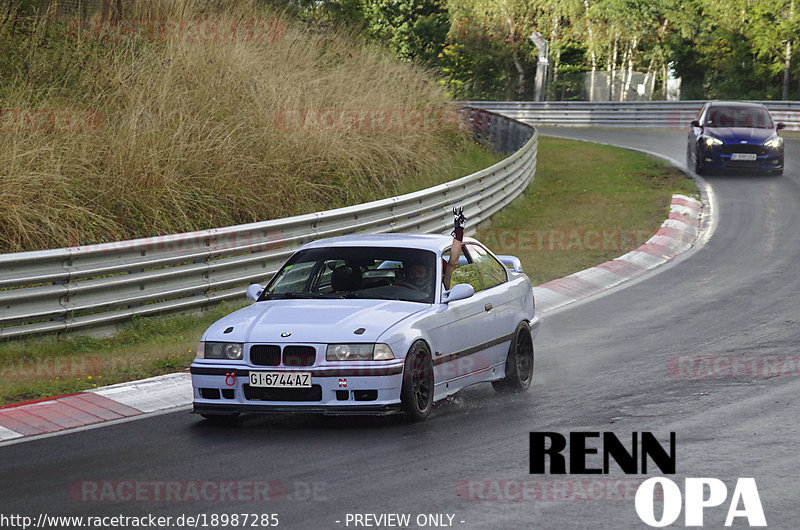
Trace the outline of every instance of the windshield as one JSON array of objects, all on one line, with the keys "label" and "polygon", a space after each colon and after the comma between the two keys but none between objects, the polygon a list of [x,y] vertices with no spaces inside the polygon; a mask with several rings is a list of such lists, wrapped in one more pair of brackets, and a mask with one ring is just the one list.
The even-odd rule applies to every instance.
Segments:
[{"label": "windshield", "polygon": [[289,298],[354,298],[400,300],[433,304],[436,272],[434,252],[416,249],[376,247],[329,247],[309,249],[295,253],[275,276],[258,300]]},{"label": "windshield", "polygon": [[772,120],[769,114],[765,109],[757,107],[725,107],[711,106],[708,111],[705,124],[706,127],[731,127],[754,128],[774,128]]}]

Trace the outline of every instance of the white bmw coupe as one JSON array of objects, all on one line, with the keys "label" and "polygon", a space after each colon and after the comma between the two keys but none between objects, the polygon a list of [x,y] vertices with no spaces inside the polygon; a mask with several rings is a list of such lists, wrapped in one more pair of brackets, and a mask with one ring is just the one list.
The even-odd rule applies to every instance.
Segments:
[{"label": "white bmw coupe", "polygon": [[359,414],[380,415],[403,413],[414,421],[428,417],[434,402],[475,383],[490,382],[497,391],[520,392],[530,388],[534,365],[533,341],[539,326],[531,283],[514,256],[497,256],[473,238],[465,238],[452,262],[449,254],[454,241],[446,235],[383,234],[379,235],[353,235],[315,241],[300,248],[277,272],[266,287],[252,284],[246,293],[255,303],[219,319],[204,332],[191,368],[194,412],[215,420],[227,419],[240,413],[306,412],[328,414]]}]

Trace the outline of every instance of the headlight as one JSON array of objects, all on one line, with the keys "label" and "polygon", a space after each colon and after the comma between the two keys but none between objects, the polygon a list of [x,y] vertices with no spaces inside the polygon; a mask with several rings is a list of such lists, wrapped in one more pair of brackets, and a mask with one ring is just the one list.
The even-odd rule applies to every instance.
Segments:
[{"label": "headlight", "polygon": [[201,359],[215,359],[242,360],[243,344],[239,343],[211,342],[201,342],[198,344],[197,357]]},{"label": "headlight", "polygon": [[764,143],[764,146],[772,149],[779,148],[783,145],[783,138],[778,136],[774,136],[776,137],[771,138]]},{"label": "headlight", "polygon": [[706,145],[706,146],[721,145],[723,144],[723,142],[717,138],[708,136],[704,138],[704,141]]},{"label": "headlight", "polygon": [[381,360],[389,360],[396,359],[390,347],[386,344],[362,344],[331,344],[327,346],[326,353],[326,360],[331,361],[358,361]]}]

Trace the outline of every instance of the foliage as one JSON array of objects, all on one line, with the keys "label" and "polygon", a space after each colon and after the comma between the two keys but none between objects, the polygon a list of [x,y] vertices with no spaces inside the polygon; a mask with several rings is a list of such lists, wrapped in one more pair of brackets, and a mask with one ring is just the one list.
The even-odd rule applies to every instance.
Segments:
[{"label": "foliage", "polygon": [[[576,99],[623,100],[637,97],[631,72],[644,72],[646,83],[656,90],[649,97],[656,99],[665,97],[665,78],[671,68],[682,81],[681,97],[685,99],[726,98],[776,99],[800,97],[800,68],[796,59],[800,20],[793,0],[449,0],[326,0],[313,6],[353,6],[361,1],[360,15],[349,14],[342,19],[365,28],[367,34],[385,43],[400,59],[420,61],[439,70],[452,97],[459,99],[532,99],[538,51],[528,37],[535,30],[550,42],[548,99]],[[592,93],[587,80],[593,67],[598,75],[613,79],[614,88]]]},{"label": "foliage", "polygon": [[[397,194],[409,182],[438,183],[451,173],[472,140],[459,129],[446,94],[428,70],[410,62],[399,61],[360,34],[332,24],[299,24],[262,6],[257,0],[172,0],[168,2],[122,1],[125,22],[138,23],[142,33],[126,32],[105,15],[69,18],[46,9],[50,2],[11,3],[12,11],[0,11],[0,252],[54,248],[161,235],[271,219],[368,201]],[[243,27],[242,38],[194,41],[191,33],[158,34],[147,28],[196,27],[198,22]],[[252,19],[275,32],[248,36],[247,25]],[[422,59],[426,50],[408,52],[409,58]],[[146,26],[148,21],[168,21],[166,26]],[[331,7],[331,19],[345,15]]]}]

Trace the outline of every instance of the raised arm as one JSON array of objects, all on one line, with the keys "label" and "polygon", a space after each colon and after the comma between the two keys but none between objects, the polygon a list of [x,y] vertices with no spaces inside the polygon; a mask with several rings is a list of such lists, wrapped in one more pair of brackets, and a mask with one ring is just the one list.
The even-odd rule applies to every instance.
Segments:
[{"label": "raised arm", "polygon": [[453,239],[451,248],[449,261],[445,268],[443,278],[443,282],[446,289],[450,289],[450,282],[453,271],[457,268],[463,240],[464,228],[466,222],[466,218],[463,214],[463,206],[457,210],[454,206],[453,210],[454,218],[454,229],[452,233]]}]

